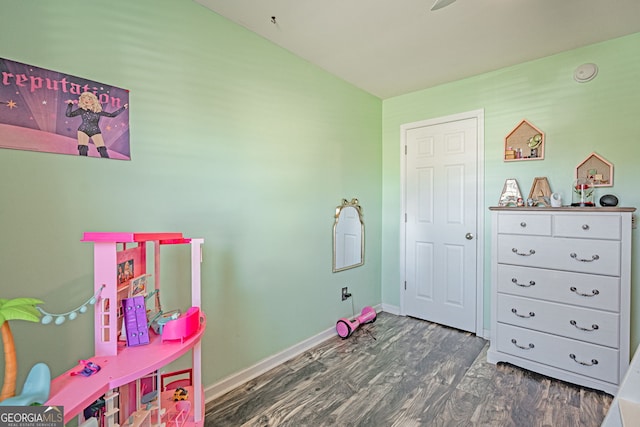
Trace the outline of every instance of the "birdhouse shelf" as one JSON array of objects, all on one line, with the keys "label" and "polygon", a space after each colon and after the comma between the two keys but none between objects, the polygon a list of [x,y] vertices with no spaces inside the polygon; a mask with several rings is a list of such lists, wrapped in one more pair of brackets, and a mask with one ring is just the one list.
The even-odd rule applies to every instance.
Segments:
[{"label": "birdhouse shelf", "polygon": [[595,187],[608,187],[613,186],[613,164],[594,152],[592,153],[575,168],[575,178],[589,178]]},{"label": "birdhouse shelf", "polygon": [[523,119],[505,138],[504,157],[504,161],[544,160],[545,134],[539,129],[525,119]]}]

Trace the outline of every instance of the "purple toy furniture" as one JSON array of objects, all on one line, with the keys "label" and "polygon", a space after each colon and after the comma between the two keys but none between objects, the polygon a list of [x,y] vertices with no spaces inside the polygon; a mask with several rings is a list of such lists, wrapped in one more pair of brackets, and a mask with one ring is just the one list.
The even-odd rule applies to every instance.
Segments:
[{"label": "purple toy furniture", "polygon": [[149,330],[147,320],[146,307],[144,295],[130,298],[124,298],[122,301],[123,314],[126,333],[127,345],[132,346],[147,344],[149,343]]}]

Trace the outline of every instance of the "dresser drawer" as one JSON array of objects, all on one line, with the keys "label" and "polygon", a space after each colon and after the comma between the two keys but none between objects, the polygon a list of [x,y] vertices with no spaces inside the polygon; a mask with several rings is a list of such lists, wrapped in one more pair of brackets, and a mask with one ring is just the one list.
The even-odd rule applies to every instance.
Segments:
[{"label": "dresser drawer", "polygon": [[563,238],[556,238],[537,236],[521,236],[504,234],[498,236],[498,242],[497,255],[499,263],[572,271],[613,276],[620,276],[620,242],[607,240],[590,240]]},{"label": "dresser drawer", "polygon": [[619,381],[618,351],[610,348],[526,329],[504,324],[498,323],[495,338],[498,351],[568,371],[615,384]]},{"label": "dresser drawer", "polygon": [[619,240],[621,237],[621,217],[618,215],[613,216],[609,215],[556,215],[553,220],[553,235],[560,237],[568,237],[583,238],[600,239]]},{"label": "dresser drawer", "polygon": [[576,305],[603,310],[618,312],[620,308],[620,281],[619,277],[604,276],[517,266],[500,264],[497,267],[497,288],[498,292]]},{"label": "dresser drawer", "polygon": [[531,235],[539,235],[550,236],[552,229],[550,215],[536,215],[520,213],[500,213],[498,220],[498,233],[508,234]]},{"label": "dresser drawer", "polygon": [[497,321],[575,339],[615,348],[619,348],[619,316],[613,313],[572,306],[568,306],[541,300],[525,298],[504,294],[498,294],[497,315]]}]

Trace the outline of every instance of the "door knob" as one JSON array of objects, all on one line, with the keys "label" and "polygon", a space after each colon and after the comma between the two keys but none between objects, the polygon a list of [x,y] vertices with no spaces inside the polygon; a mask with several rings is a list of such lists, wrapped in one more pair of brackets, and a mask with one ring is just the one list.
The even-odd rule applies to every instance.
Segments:
[{"label": "door knob", "polygon": [[466,239],[468,240],[472,240],[474,236],[472,233],[467,233],[465,236]]}]

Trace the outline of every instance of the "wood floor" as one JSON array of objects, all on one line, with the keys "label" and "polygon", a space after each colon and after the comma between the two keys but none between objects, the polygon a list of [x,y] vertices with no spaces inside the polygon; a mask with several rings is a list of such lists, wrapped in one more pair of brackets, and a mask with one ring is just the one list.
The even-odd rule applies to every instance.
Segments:
[{"label": "wood floor", "polygon": [[487,341],[467,333],[412,318],[380,313],[376,322],[357,329],[349,339],[331,339],[211,402],[206,405],[205,427],[244,426],[341,426],[396,426],[401,427],[424,426],[547,426],[554,427],[577,426],[600,426],[612,401],[611,395],[541,376],[507,364],[492,365],[486,362]]}]

